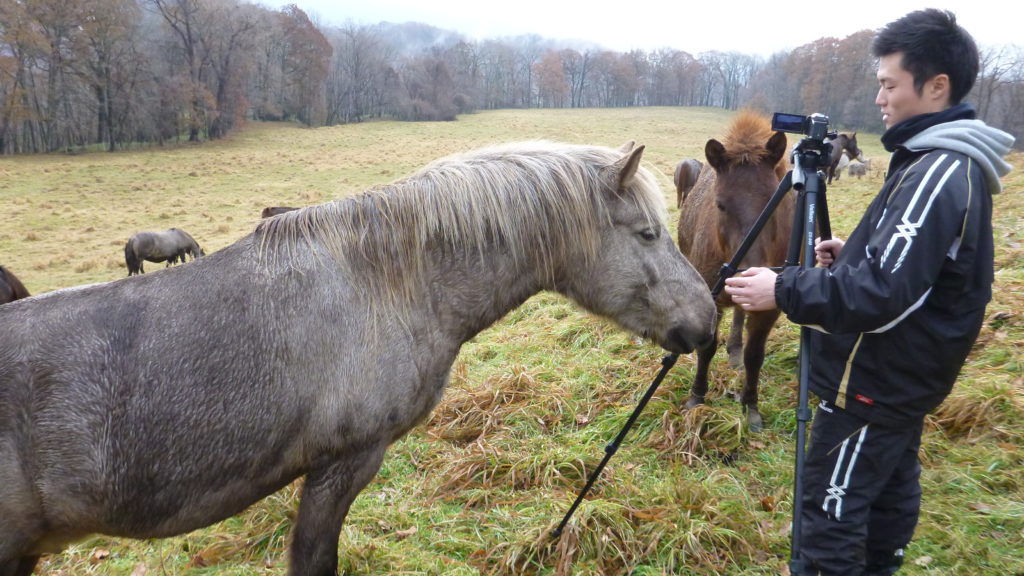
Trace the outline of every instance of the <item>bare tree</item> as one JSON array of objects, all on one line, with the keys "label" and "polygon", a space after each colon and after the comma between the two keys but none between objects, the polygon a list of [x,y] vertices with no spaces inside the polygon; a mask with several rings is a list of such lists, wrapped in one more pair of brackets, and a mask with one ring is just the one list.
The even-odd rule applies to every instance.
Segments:
[{"label": "bare tree", "polygon": [[984,118],[988,116],[994,97],[1006,81],[1006,77],[1011,73],[1015,64],[1010,56],[1012,47],[1006,46],[999,47],[987,47],[980,50],[980,64],[979,75],[971,94],[971,99],[976,105],[980,117]]},{"label": "bare tree", "polygon": [[576,108],[584,106],[584,89],[586,85],[589,68],[593,56],[588,50],[581,53],[572,49],[564,49],[559,52],[566,78],[570,88],[570,106]]},{"label": "bare tree", "polygon": [[239,4],[234,0],[208,0],[199,36],[205,61],[211,73],[204,79],[209,91],[213,96],[215,112],[209,115],[208,133],[211,138],[220,138],[227,134],[235,124],[243,120],[246,112],[245,90],[249,71],[252,67],[253,41],[253,32],[259,20],[259,9],[251,5]]},{"label": "bare tree", "polygon": [[145,0],[164,20],[178,39],[188,83],[187,89],[190,95],[188,114],[188,140],[192,142],[199,141],[201,132],[207,124],[207,105],[210,101],[202,80],[203,55],[201,49],[199,30],[201,0]]},{"label": "bare tree", "polygon": [[698,57],[699,67],[698,84],[700,92],[698,105],[705,106],[721,106],[723,89],[722,82],[723,78],[722,65],[723,54],[715,51],[701,53]]},{"label": "bare tree", "polygon": [[119,143],[130,141],[133,136],[128,126],[135,100],[134,89],[140,81],[139,67],[141,63],[137,51],[137,45],[140,41],[136,33],[140,17],[139,7],[134,0],[84,0],[82,4],[83,17],[81,23],[80,45],[76,50],[80,55],[81,74],[92,89],[95,98],[96,114],[95,140],[106,144],[107,150],[115,151]]},{"label": "bare tree", "polygon": [[518,62],[518,56],[513,48],[504,42],[492,41],[484,41],[480,49],[482,80],[481,93],[483,97],[482,107],[486,109],[515,108],[519,100],[518,96],[521,92],[521,86],[520,77],[521,69]]},{"label": "bare tree", "polygon": [[697,85],[700,72],[700,65],[694,57],[688,53],[682,51],[667,49],[663,49],[654,52],[648,57],[651,69],[648,79],[647,92],[648,102],[653,105],[684,106],[697,104]]}]

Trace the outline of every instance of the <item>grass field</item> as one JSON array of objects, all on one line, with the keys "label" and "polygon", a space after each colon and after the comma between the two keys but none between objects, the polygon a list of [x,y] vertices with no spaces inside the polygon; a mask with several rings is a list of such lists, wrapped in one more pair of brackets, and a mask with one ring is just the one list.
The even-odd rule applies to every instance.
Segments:
[{"label": "grass field", "polygon": [[[475,575],[767,575],[787,572],[794,451],[797,330],[783,320],[771,337],[760,391],[766,430],[750,435],[730,391],[741,374],[728,368],[722,352],[714,365],[708,406],[682,411],[696,358],[681,357],[559,542],[547,538],[658,370],[662,351],[579,309],[557,294],[538,295],[465,346],[453,370],[451,387],[430,420],[391,448],[377,479],[358,497],[340,538],[341,570],[348,575],[402,574]],[[672,169],[682,157],[702,158],[706,139],[721,136],[731,114],[717,109],[641,108],[612,110],[500,111],[467,115],[452,123],[369,123],[311,130],[285,124],[254,124],[224,141],[145,151],[0,158],[0,262],[16,273],[33,294],[125,277],[123,243],[136,231],[178,227],[190,232],[209,253],[234,242],[254,228],[263,206],[323,203],[405,175],[438,156],[491,143],[539,138],[617,146],[630,139],[646,145],[646,165],[661,174],[666,200],[673,206]],[[996,289],[985,326],[954,393],[929,419],[922,447],[924,506],[903,574],[914,575],[1024,575],[1024,357],[1021,344],[1024,333],[1024,154],[1009,158],[1018,169],[1004,180],[1005,192],[995,199]],[[224,575],[285,574],[288,535],[297,505],[298,482],[223,523],[176,538],[140,542],[95,536],[41,562],[37,574]],[[875,162],[866,179],[844,178],[829,188],[828,199],[835,234],[845,237],[880,184],[887,157],[875,135],[859,134],[860,145]]]}]

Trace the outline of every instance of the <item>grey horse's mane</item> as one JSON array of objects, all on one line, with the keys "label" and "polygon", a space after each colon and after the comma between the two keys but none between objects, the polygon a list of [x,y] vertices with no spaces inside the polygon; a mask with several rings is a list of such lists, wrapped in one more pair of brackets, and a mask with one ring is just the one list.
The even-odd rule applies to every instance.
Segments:
[{"label": "grey horse's mane", "polygon": [[[424,278],[425,253],[435,250],[463,251],[467,256],[497,242],[521,269],[541,269],[553,274],[553,264],[569,257],[593,259],[599,247],[601,220],[609,217],[605,204],[614,181],[600,172],[622,158],[624,153],[611,148],[534,141],[495,146],[449,156],[435,161],[410,176],[354,196],[276,216],[261,223],[254,232],[262,263],[270,267],[287,266],[289,260],[310,250],[366,277],[372,291],[404,300]],[[665,202],[651,172],[639,169],[630,199],[654,222],[665,222]]]}]

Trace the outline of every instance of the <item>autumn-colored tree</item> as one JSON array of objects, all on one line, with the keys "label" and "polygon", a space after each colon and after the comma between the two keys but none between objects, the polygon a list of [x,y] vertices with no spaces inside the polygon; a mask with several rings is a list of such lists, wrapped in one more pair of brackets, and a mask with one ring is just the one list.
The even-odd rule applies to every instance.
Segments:
[{"label": "autumn-colored tree", "polygon": [[38,100],[35,88],[35,80],[40,63],[44,61],[47,42],[42,30],[22,2],[2,2],[0,6],[0,95],[3,99],[0,114],[0,153],[39,152],[42,141],[38,114],[35,104]]},{"label": "autumn-colored tree", "polygon": [[642,51],[634,51],[624,54],[607,51],[603,51],[596,55],[593,62],[588,86],[593,97],[587,101],[600,107],[615,106],[630,106],[639,105],[642,97],[640,91],[648,71],[646,58]]},{"label": "autumn-colored tree", "polygon": [[552,50],[545,53],[534,67],[533,74],[539,95],[539,102],[542,107],[561,108],[565,106],[569,91],[569,85],[566,79],[561,58],[558,52]]},{"label": "autumn-colored tree", "polygon": [[291,4],[282,9],[280,15],[284,37],[283,71],[286,115],[292,115],[308,125],[320,125],[326,120],[326,85],[333,49],[325,36],[310,20],[307,14],[295,5]]}]

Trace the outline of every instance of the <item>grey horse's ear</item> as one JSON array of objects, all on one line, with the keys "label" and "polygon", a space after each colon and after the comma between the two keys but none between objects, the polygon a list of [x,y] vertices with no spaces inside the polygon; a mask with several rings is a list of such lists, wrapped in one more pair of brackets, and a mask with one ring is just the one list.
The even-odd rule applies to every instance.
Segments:
[{"label": "grey horse's ear", "polygon": [[623,190],[631,185],[639,167],[642,154],[645,148],[645,145],[640,145],[627,152],[625,156],[614,164],[613,167],[617,176],[619,190]]},{"label": "grey horse's ear", "polygon": [[618,150],[624,154],[627,154],[632,151],[635,145],[635,140],[629,140],[620,146]]}]

